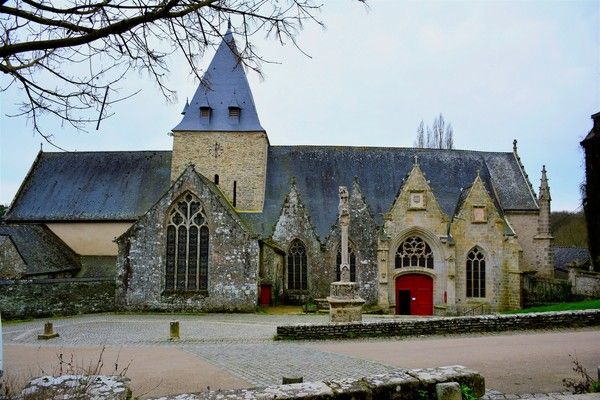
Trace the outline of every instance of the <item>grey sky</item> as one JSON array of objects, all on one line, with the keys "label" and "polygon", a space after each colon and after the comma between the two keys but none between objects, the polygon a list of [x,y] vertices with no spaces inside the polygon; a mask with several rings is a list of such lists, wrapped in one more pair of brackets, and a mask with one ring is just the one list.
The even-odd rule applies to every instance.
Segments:
[{"label": "grey sky", "polygon": [[[555,210],[576,210],[580,202],[578,187],[583,178],[583,155],[578,143],[591,127],[590,115],[600,110],[600,1],[460,2],[423,2],[371,1],[369,9],[351,1],[326,2],[320,15],[328,29],[308,25],[298,40],[312,58],[307,58],[290,45],[284,46],[257,37],[255,43],[265,57],[279,63],[263,64],[264,80],[249,72],[249,77],[259,116],[272,144],[324,144],[411,147],[414,141],[416,128],[422,119],[427,125],[441,112],[454,127],[456,148],[477,150],[511,151],[513,137],[519,140],[519,153],[537,192],[542,164],[547,166]],[[184,60],[172,60],[169,84],[178,91],[178,104],[166,104],[153,83],[146,76],[133,74],[123,84],[123,91],[143,90],[139,95],[113,108],[116,115],[102,124],[99,132],[81,133],[67,128],[54,130],[56,144],[77,151],[171,149],[171,138],[167,134],[180,120],[180,112],[187,97],[192,97],[196,87]],[[41,140],[22,119],[7,118],[5,114],[14,112],[18,93],[10,91],[2,94],[0,157],[0,203],[9,204],[38,152]],[[210,60],[211,53],[202,61],[205,67]],[[45,144],[44,151],[55,151]]]}]

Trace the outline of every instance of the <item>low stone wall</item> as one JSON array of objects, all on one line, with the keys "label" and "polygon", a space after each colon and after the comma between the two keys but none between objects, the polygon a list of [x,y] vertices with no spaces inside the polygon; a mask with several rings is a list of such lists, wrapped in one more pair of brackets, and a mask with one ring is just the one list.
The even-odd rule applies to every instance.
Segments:
[{"label": "low stone wall", "polygon": [[574,311],[505,315],[495,315],[452,317],[436,317],[377,322],[343,324],[278,326],[276,338],[287,340],[311,340],[368,337],[390,337],[428,335],[438,335],[464,333],[496,332],[518,330],[529,330],[567,328],[594,326],[600,325],[600,310],[584,310],[580,311]]},{"label": "low stone wall", "polygon": [[560,279],[538,277],[533,275],[523,275],[523,307],[530,307],[553,303],[565,302],[571,300],[573,296],[571,284],[569,281]]},{"label": "low stone wall", "polygon": [[428,369],[402,370],[389,374],[376,375],[353,379],[344,379],[319,382],[311,382],[246,389],[219,391],[210,391],[194,394],[183,394],[156,398],[162,400],[269,400],[273,399],[284,400],[306,399],[319,400],[352,399],[356,400],[379,399],[411,400],[418,399],[427,400],[439,399],[437,385],[441,383],[455,382],[469,386],[477,397],[483,396],[485,389],[484,378],[478,373],[461,366],[451,366]]},{"label": "low stone wall", "polygon": [[572,286],[572,290],[573,294],[584,297],[591,298],[600,298],[600,273],[591,271],[586,271],[575,268],[569,268],[569,281]]},{"label": "low stone wall", "polygon": [[108,278],[102,279],[98,278],[90,279],[80,278],[78,279],[52,279],[0,281],[0,310],[3,319],[18,319],[44,317],[56,315],[70,315],[111,311],[115,311],[115,284],[114,279]]},{"label": "low stone wall", "polygon": [[101,400],[126,400],[131,399],[130,379],[120,376],[90,375],[62,375],[60,376],[42,376],[31,381],[23,390],[21,394],[23,400],[55,399],[72,400],[88,399]]}]

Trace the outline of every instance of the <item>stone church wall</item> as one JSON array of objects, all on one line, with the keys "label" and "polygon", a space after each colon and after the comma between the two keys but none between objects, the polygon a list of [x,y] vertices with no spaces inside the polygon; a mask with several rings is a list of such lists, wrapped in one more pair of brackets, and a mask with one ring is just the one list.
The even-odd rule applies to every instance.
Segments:
[{"label": "stone church wall", "polygon": [[260,285],[271,285],[271,305],[283,304],[284,300],[284,281],[285,275],[284,271],[285,261],[285,255],[282,250],[276,249],[273,245],[262,243],[260,251],[261,251],[260,274]]},{"label": "stone church wall", "polygon": [[[246,228],[214,186],[198,175],[192,167],[188,167],[184,173],[166,194],[119,239],[118,276],[117,298],[121,308],[138,310],[238,311],[253,311],[257,304],[257,288],[259,265],[259,249],[258,240],[249,234]],[[207,217],[209,234],[208,290],[204,292],[177,292],[169,294],[165,293],[166,235],[166,215],[171,206],[184,194],[189,192],[196,196],[200,201]]]},{"label": "stone church wall", "polygon": [[[366,305],[377,305],[378,295],[377,242],[379,229],[360,190],[359,184],[355,181],[349,198],[350,212],[349,238],[350,250],[355,252],[356,260],[356,280],[359,285],[359,296],[365,300]],[[330,271],[329,275],[331,282],[335,281],[337,268],[337,256],[339,249],[341,237],[339,222],[337,221],[332,227],[326,241],[324,260]]]},{"label": "stone church wall", "polygon": [[[385,256],[387,265],[386,278],[381,277],[381,290],[387,293],[387,303],[393,311],[396,302],[395,293],[395,279],[403,273],[422,273],[433,277],[434,284],[434,307],[437,307],[436,313],[445,313],[440,307],[445,307],[447,291],[448,267],[447,261],[450,257],[452,250],[446,242],[448,218],[439,205],[420,168],[416,165],[405,180],[399,194],[390,210],[384,217],[384,228],[379,247],[389,249]],[[400,244],[409,236],[419,236],[431,246],[434,259],[434,268],[395,268],[395,255]],[[415,192],[423,195],[422,207],[411,207],[411,196]],[[380,301],[383,300],[384,294],[380,293]]]},{"label": "stone church wall", "polygon": [[[300,240],[305,247],[307,256],[307,290],[290,289],[286,280],[284,278],[285,292],[285,301],[289,304],[303,304],[312,299],[328,296],[329,291],[329,284],[335,277],[325,261],[320,242],[295,184],[292,182],[289,193],[284,202],[280,217],[276,224],[272,238],[286,253],[295,239]],[[287,276],[287,270],[284,275]]]},{"label": "stone church wall", "polygon": [[[459,313],[473,308],[482,304],[485,311],[500,311],[512,308],[519,308],[520,304],[519,286],[513,287],[514,282],[509,280],[509,274],[519,273],[519,255],[520,247],[512,236],[504,237],[504,220],[496,209],[493,201],[478,178],[471,189],[451,227],[451,235],[455,242],[456,288],[456,306]],[[484,297],[466,297],[466,266],[468,253],[476,246],[485,256],[485,267],[486,281]],[[475,206],[485,208],[485,222],[474,221],[473,210]]]},{"label": "stone church wall", "polygon": [[266,173],[268,142],[265,132],[173,132],[173,151],[171,173],[171,180],[174,181],[190,163],[194,164],[197,171],[213,182],[215,174],[219,175],[219,187],[229,200],[233,202],[233,185],[236,180],[236,208],[241,210],[258,211],[263,210]]},{"label": "stone church wall", "polygon": [[506,216],[509,222],[515,231],[517,236],[517,240],[521,246],[523,251],[522,260],[522,270],[535,270],[539,250],[534,238],[537,234],[538,224],[538,212],[513,212],[507,211]]}]

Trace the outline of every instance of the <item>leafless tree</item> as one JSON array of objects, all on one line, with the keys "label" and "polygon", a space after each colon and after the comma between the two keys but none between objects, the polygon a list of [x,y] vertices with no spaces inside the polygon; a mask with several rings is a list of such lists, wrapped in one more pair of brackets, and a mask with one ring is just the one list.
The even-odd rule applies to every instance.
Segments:
[{"label": "leafless tree", "polygon": [[21,91],[22,97],[16,100],[20,111],[12,115],[31,119],[33,129],[51,143],[51,135],[44,131],[42,121],[52,119],[83,129],[110,116],[110,106],[135,93],[121,93],[117,84],[131,71],[145,72],[156,84],[167,101],[175,101],[175,92],[167,86],[168,61],[171,56],[183,57],[199,80],[202,74],[198,64],[206,50],[219,44],[228,22],[237,37],[240,60],[245,66],[260,73],[260,64],[265,61],[255,50],[251,42],[253,35],[261,33],[282,43],[291,43],[297,47],[296,36],[306,22],[322,24],[317,15],[321,6],[313,0],[9,0],[0,0],[0,70],[5,74],[2,80],[2,93],[15,84]]},{"label": "leafless tree", "polygon": [[415,140],[414,147],[421,148],[425,147],[426,140],[425,142],[424,122],[422,121],[421,121],[417,129],[417,139]]},{"label": "leafless tree", "polygon": [[414,147],[421,148],[429,148],[450,149],[454,149],[453,129],[451,124],[447,124],[442,114],[441,114],[436,118],[435,118],[431,127],[429,126],[426,127],[426,136],[424,133],[423,122],[422,120],[417,129],[417,138],[414,143]]}]

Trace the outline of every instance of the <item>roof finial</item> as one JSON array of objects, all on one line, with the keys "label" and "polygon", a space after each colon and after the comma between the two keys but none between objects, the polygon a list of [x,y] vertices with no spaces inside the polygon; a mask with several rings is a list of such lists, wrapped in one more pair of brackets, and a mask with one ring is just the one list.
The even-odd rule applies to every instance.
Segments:
[{"label": "roof finial", "polygon": [[516,153],[517,151],[517,139],[514,139],[513,142],[513,152]]},{"label": "roof finial", "polygon": [[43,152],[43,142],[40,142],[40,152]]},{"label": "roof finial", "polygon": [[232,26],[231,23],[231,18],[229,17],[228,19],[227,30],[230,31]]},{"label": "roof finial", "polygon": [[418,166],[419,164],[418,156],[416,153],[414,156],[414,166]]}]

